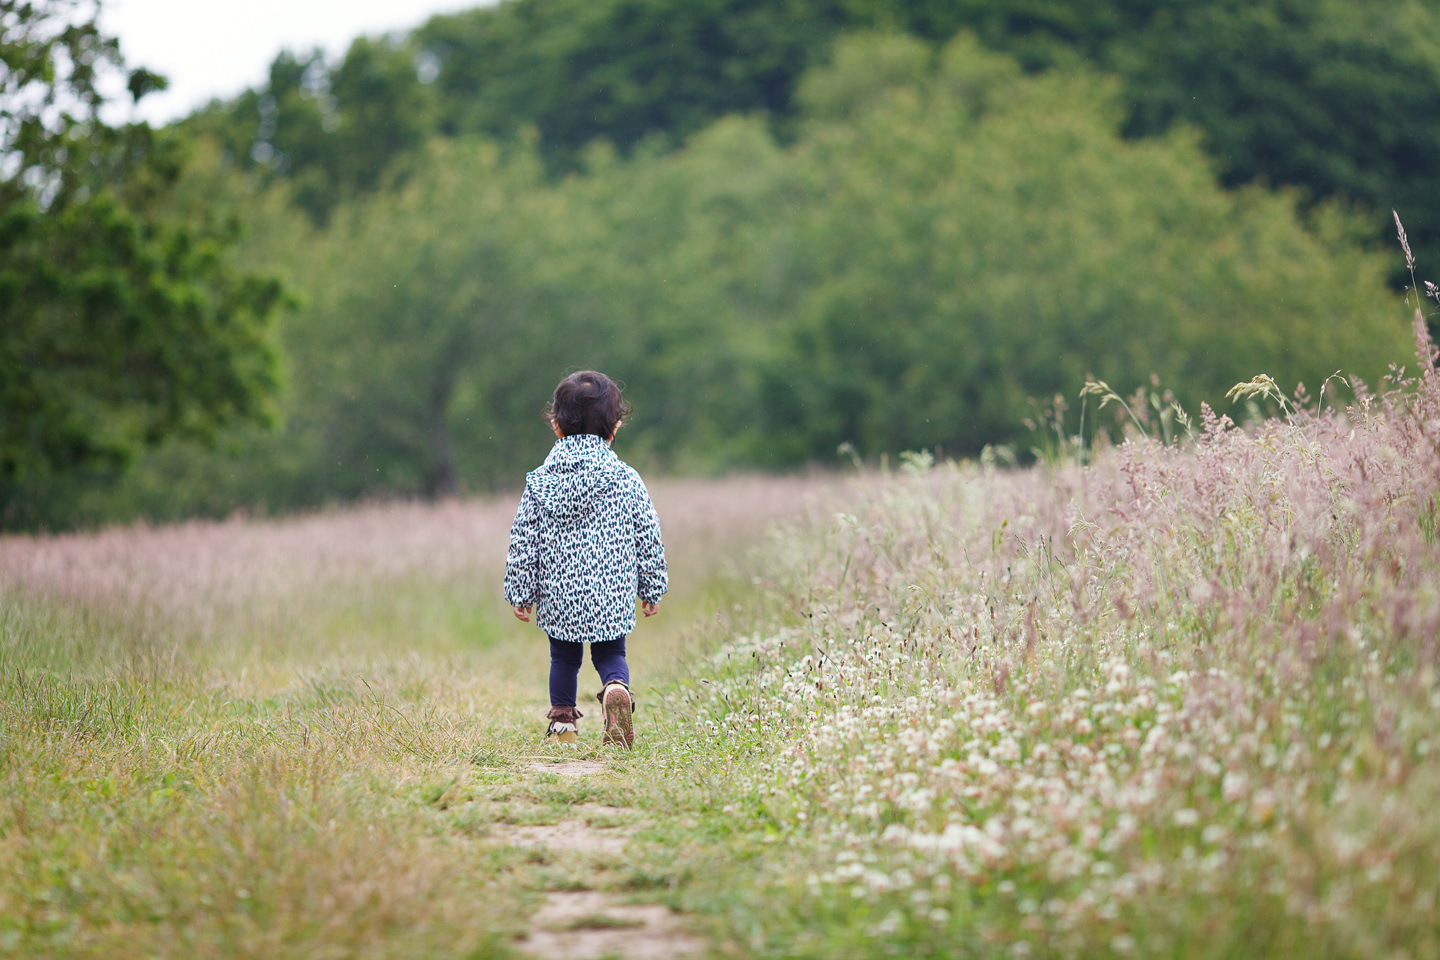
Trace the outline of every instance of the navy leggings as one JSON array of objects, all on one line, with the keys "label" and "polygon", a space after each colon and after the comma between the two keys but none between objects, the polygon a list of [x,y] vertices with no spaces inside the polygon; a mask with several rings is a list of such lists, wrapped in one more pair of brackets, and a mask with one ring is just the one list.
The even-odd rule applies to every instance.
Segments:
[{"label": "navy leggings", "polygon": [[[577,682],[584,655],[584,643],[550,638],[551,662],[549,681],[551,706],[576,706]],[[628,686],[630,678],[625,656],[625,635],[613,640],[590,643],[592,662],[603,685],[617,679]]]}]

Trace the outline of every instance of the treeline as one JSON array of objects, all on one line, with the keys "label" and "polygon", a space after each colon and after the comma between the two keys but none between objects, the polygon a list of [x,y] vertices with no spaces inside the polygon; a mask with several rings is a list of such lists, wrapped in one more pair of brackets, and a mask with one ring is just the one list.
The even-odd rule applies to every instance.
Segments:
[{"label": "treeline", "polygon": [[189,124],[217,138],[237,164],[294,184],[294,200],[321,223],[342,198],[376,188],[435,136],[480,136],[507,141],[530,129],[550,171],[574,171],[586,146],[601,138],[625,153],[641,143],[673,147],[723,115],[763,113],[783,138],[792,130],[798,82],[808,68],[828,62],[832,40],[842,32],[872,29],[915,35],[937,48],[965,30],[991,49],[1013,55],[1028,73],[1083,64],[1117,77],[1121,132],[1128,138],[1160,135],[1180,125],[1196,128],[1225,186],[1258,183],[1294,187],[1310,199],[1339,197],[1371,207],[1377,231],[1391,208],[1410,211],[1411,231],[1421,243],[1440,235],[1428,209],[1440,189],[1440,49],[1440,5],[1433,0],[509,0],[497,6],[435,17],[406,36],[358,39],[338,64],[315,54],[283,54],[273,64],[267,86],[203,111]]},{"label": "treeline", "polygon": [[0,0],[0,524],[25,523],[14,498],[23,493],[41,509],[36,518],[69,523],[49,484],[72,482],[77,471],[113,477],[140,451],[168,438],[206,439],[242,423],[272,423],[280,361],[274,340],[276,312],[285,295],[281,283],[268,273],[237,266],[230,254],[240,223],[207,200],[179,189],[187,161],[187,139],[175,130],[154,130],[142,123],[107,124],[101,115],[107,81],[127,89],[134,102],[164,85],[164,79],[142,68],[126,71],[117,44],[99,29],[95,13],[66,0]]},{"label": "treeline", "polygon": [[1126,141],[1114,82],[1080,68],[1026,75],[1017,61],[962,36],[938,52],[917,38],[873,33],[841,40],[829,65],[811,70],[796,87],[793,131],[782,141],[763,117],[721,119],[673,151],[639,151],[626,160],[602,144],[582,154],[580,174],[553,180],[538,145],[467,138],[433,141],[400,188],[336,206],[326,229],[309,228],[273,199],[256,242],[289,264],[310,301],[287,327],[292,386],[286,430],[235,437],[231,449],[203,456],[180,446],[159,452],[116,489],[77,486],[64,511],[75,518],[123,508],[155,516],[228,510],[241,503],[285,509],[381,493],[436,495],[516,484],[550,445],[538,411],[564,370],[594,365],[626,381],[637,413],[619,441],[628,459],[676,471],[833,462],[838,444],[852,442],[862,456],[938,446],[958,454],[1021,437],[1029,398],[1075,393],[1087,373],[1130,386],[1156,372],[1191,408],[1259,372],[1315,387],[1338,365],[1374,378],[1405,351],[1405,315],[1385,286],[1385,260],[1354,245],[1344,214],[1321,211],[1305,226],[1291,197],[1258,189],[1223,191],[1191,134]]},{"label": "treeline", "polygon": [[[26,528],[304,508],[372,496],[438,496],[514,486],[550,445],[538,414],[555,380],[570,368],[598,367],[625,381],[638,413],[619,443],[630,461],[676,472],[833,463],[842,443],[866,458],[922,447],[972,455],[986,444],[1031,444],[1021,420],[1057,393],[1072,398],[1089,373],[1127,391],[1158,376],[1190,410],[1259,372],[1314,388],[1338,367],[1373,380],[1409,352],[1389,254],[1375,252],[1377,207],[1397,205],[1419,245],[1434,184],[1440,65],[1426,44],[1439,4],[1113,0],[1108,3],[856,0],[510,0],[496,7],[436,18],[406,36],[359,39],[340,62],[282,54],[267,84],[160,133],[168,151],[189,150],[151,202],[155,224],[198,224],[166,263],[202,278],[166,303],[204,336],[171,343],[124,288],[125,322],[91,319],[125,343],[125,330],[147,330],[139,363],[91,338],[133,387],[123,404],[41,370],[52,397],[68,398],[69,423],[118,423],[130,432],[112,455],[51,459],[50,468],[0,472],[0,525]],[[62,312],[36,310],[41,329],[75,332]],[[267,331],[282,298],[292,304],[275,341]],[[33,450],[34,437],[18,431],[13,449]]]}]

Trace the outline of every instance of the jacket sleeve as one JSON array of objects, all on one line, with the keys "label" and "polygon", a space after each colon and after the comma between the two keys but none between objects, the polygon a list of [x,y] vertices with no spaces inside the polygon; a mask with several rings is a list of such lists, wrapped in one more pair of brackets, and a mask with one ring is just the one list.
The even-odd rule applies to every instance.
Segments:
[{"label": "jacket sleeve", "polygon": [[635,519],[635,544],[636,548],[638,596],[642,602],[659,602],[668,589],[668,572],[658,517],[642,481],[637,477],[637,507]]},{"label": "jacket sleeve", "polygon": [[522,495],[510,533],[510,543],[507,555],[504,590],[505,600],[513,606],[528,606],[537,602],[539,598],[539,511],[527,485]]}]

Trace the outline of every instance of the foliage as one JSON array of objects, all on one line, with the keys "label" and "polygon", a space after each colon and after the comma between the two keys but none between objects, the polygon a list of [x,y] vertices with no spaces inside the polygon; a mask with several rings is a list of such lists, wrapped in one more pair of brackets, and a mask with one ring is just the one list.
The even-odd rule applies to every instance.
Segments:
[{"label": "foliage", "polygon": [[[1,935],[15,953],[61,957],[508,956],[549,892],[582,890],[667,904],[718,950],[758,957],[914,956],[1419,957],[1436,953],[1440,820],[1436,813],[1439,610],[1435,518],[1440,391],[1422,338],[1421,374],[1338,410],[1298,402],[1292,415],[1242,430],[1211,413],[1196,442],[1172,446],[1138,435],[1081,463],[1008,471],[911,455],[903,471],[830,490],[812,478],[655,484],[686,609],[667,607],[630,646],[642,709],[634,752],[598,750],[595,717],[584,720],[579,754],[539,745],[544,705],[543,645],[477,584],[496,584],[513,500],[370,506],[277,522],[242,520],[0,540],[0,713]],[[725,590],[705,594],[703,567],[776,514],[799,515],[767,537]],[[596,776],[557,778],[542,765],[571,756],[599,762]],[[560,823],[560,846],[536,848],[537,825]],[[611,842],[587,848],[583,817]]]},{"label": "foliage", "polygon": [[938,46],[969,30],[991,48],[1011,53],[1031,71],[1088,62],[1121,78],[1128,136],[1160,135],[1183,123],[1202,131],[1204,145],[1229,186],[1255,182],[1295,186],[1315,198],[1340,197],[1379,210],[1402,209],[1427,245],[1436,235],[1427,216],[1437,184],[1429,158],[1437,154],[1440,61],[1426,38],[1436,35],[1440,9],[1433,0],[1180,0],[958,0],[783,0],[509,0],[496,6],[438,16],[409,33],[382,40],[359,39],[339,64],[284,53],[275,61],[268,86],[202,113],[192,124],[221,138],[238,162],[302,180],[296,199],[321,220],[343,195],[375,186],[427,136],[480,134],[506,140],[533,126],[551,169],[572,170],[584,145],[601,138],[624,150],[653,139],[674,145],[726,114],[765,112],[787,129],[803,71],[827,60],[834,37],[845,31],[878,27],[910,33]]},{"label": "foliage", "polygon": [[294,203],[318,222],[324,222],[335,205],[348,196],[377,189],[398,160],[422,145],[436,132],[439,106],[431,88],[417,79],[413,48],[361,37],[354,42],[340,65],[329,68],[318,50],[302,57],[283,51],[272,64],[265,89],[246,91],[232,102],[203,111],[185,124],[188,133],[217,139],[240,164],[258,171],[267,181],[286,180]]},{"label": "foliage", "polygon": [[[203,209],[178,209],[172,191],[185,159],[177,135],[138,124],[109,127],[98,118],[100,77],[121,65],[114,43],[103,37],[78,3],[5,3],[0,8],[0,55],[6,64],[0,107],[0,154],[5,158],[0,190],[0,383],[0,515],[8,518],[7,490],[14,482],[93,465],[122,463],[138,449],[172,435],[204,436],[239,420],[263,420],[278,382],[269,322],[282,293],[275,280],[233,268],[224,257],[238,227]],[[135,98],[161,85],[160,79],[140,69],[128,75]]]},{"label": "foliage", "polygon": [[[1430,799],[1439,773],[1434,735],[1440,703],[1435,521],[1440,380],[1423,322],[1416,321],[1418,377],[1395,376],[1378,396],[1364,389],[1346,410],[1297,402],[1286,416],[1242,430],[1206,409],[1201,435],[1176,447],[1137,433],[1091,463],[1002,472],[976,465],[918,464],[861,499],[774,538],[756,580],[773,586],[773,621],[724,643],[667,703],[705,733],[706,750],[762,755],[717,793],[737,839],[765,851],[767,880],[727,913],[756,956],[1310,956],[1427,955],[1436,951],[1439,822]],[[1274,389],[1260,376],[1247,389]]]},{"label": "foliage", "polygon": [[855,20],[844,0],[704,0],[682,3],[664,0],[522,0],[434,18],[407,35],[357,40],[338,64],[327,64],[318,51],[302,57],[287,52],[277,56],[265,87],[211,106],[186,122],[189,129],[217,138],[239,166],[259,168],[268,178],[297,180],[296,201],[322,223],[340,199],[375,187],[431,135],[483,136],[509,140],[532,128],[551,167],[572,171],[583,147],[599,138],[625,149],[655,137],[674,144],[726,114],[765,111],[784,114],[797,77],[823,54],[836,31]]},{"label": "foliage", "polygon": [[315,245],[311,266],[319,280],[304,328],[297,328],[292,339],[296,365],[323,378],[307,392],[316,406],[304,410],[322,445],[316,448],[326,489],[348,498],[378,489],[448,496],[462,489],[456,458],[468,454],[465,467],[494,469],[539,452],[524,427],[533,423],[548,392],[541,370],[559,369],[585,340],[584,332],[566,324],[565,304],[555,301],[546,273],[570,270],[565,250],[547,246],[555,231],[566,230],[568,214],[542,186],[538,166],[525,154],[507,160],[490,145],[457,150],[442,146],[406,189],[341,214],[333,231]]},{"label": "foliage", "polygon": [[1407,212],[1417,236],[1428,247],[1440,238],[1432,200],[1440,186],[1433,158],[1440,155],[1440,127],[1432,119],[1440,109],[1440,55],[1427,39],[1440,29],[1440,5],[1416,0],[1401,3],[1343,0],[1276,0],[1261,4],[1239,0],[1193,0],[1181,5],[1156,3],[1148,27],[1131,40],[1113,43],[1100,60],[1123,76],[1135,107],[1127,129],[1131,134],[1151,134],[1182,120],[1204,131],[1206,145],[1229,185],[1253,181],[1293,185],[1316,197],[1342,196],[1364,204],[1381,214],[1393,207]]},{"label": "foliage", "polygon": [[436,56],[439,66],[437,85],[447,106],[445,129],[505,137],[527,123],[538,128],[543,151],[568,157],[598,137],[625,149],[657,133],[677,143],[727,113],[786,112],[794,84],[839,29],[856,21],[854,5],[841,0],[699,0],[685,4],[666,0],[524,0],[433,19],[414,33],[411,41]]},{"label": "foliage", "polygon": [[[1302,356],[1354,357],[1356,367],[1376,375],[1403,349],[1403,329],[1377,319],[1391,302],[1381,292],[1380,263],[1327,245],[1298,227],[1289,200],[1255,191],[1229,195],[1215,189],[1204,159],[1185,136],[1127,144],[1115,137],[1113,93],[1085,73],[1007,81],[1004,61],[961,40],[951,46],[923,82],[872,87],[874,101],[811,121],[795,148],[804,194],[826,200],[803,207],[793,224],[814,282],[797,308],[795,362],[770,380],[778,434],[793,437],[810,456],[849,439],[871,452],[938,446],[966,452],[1011,437],[1028,397],[1072,392],[1088,373],[1131,386],[1154,372],[1167,382],[1186,384],[1181,405],[1212,399],[1259,362],[1287,382],[1324,377],[1323,366]],[[878,67],[882,47],[858,44],[838,50],[835,68],[814,74],[800,92],[820,104],[843,79]]]},{"label": "foliage", "polygon": [[[586,153],[584,174],[553,183],[535,145],[438,140],[399,190],[341,206],[324,232],[255,224],[311,299],[284,334],[295,375],[283,436],[237,437],[227,454],[202,458],[176,450],[152,458],[108,502],[157,517],[258,505],[286,509],[380,493],[431,496],[512,484],[542,457],[550,442],[538,414],[554,382],[569,368],[598,367],[627,382],[638,414],[617,443],[628,459],[681,471],[830,462],[842,442],[864,458],[936,446],[959,455],[1016,439],[1031,396],[1072,395],[1090,373],[1127,391],[1157,375],[1184,388],[1172,399],[1192,411],[1262,365],[1281,384],[1318,383],[1344,362],[1373,382],[1405,348],[1380,261],[1347,245],[1342,229],[1306,231],[1287,196],[1221,190],[1190,137],[1125,142],[1113,86],[1083,71],[1025,77],[1014,61],[961,38],[940,54],[902,35],[871,35],[842,43],[833,66],[809,74],[792,143],[780,143],[761,119],[728,119],[696,135],[684,149],[619,158],[604,148]],[[43,496],[75,517],[105,515],[51,489]]]}]

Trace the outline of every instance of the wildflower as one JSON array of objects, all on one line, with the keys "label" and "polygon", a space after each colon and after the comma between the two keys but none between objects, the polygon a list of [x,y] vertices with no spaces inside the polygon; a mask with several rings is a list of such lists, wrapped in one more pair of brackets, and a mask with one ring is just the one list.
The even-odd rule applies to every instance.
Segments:
[{"label": "wildflower", "polygon": [[1197,811],[1192,808],[1183,808],[1176,811],[1173,816],[1174,821],[1177,826],[1188,827],[1196,825],[1199,820],[1199,815]]},{"label": "wildflower", "polygon": [[[950,487],[939,470],[927,475],[925,498],[855,506],[857,551],[840,588],[836,580],[854,545],[806,557],[806,596],[832,597],[830,621],[772,631],[760,664],[706,704],[716,718],[739,713],[748,691],[766,687],[790,740],[806,747],[775,767],[792,777],[765,788],[800,792],[789,821],[843,852],[859,851],[854,897],[901,898],[918,922],[954,876],[991,884],[999,897],[1020,896],[1010,872],[1076,886],[1070,900],[1046,900],[1046,929],[1087,937],[1094,921],[1148,896],[1219,898],[1233,896],[1218,882],[1240,850],[1278,880],[1283,898],[1296,836],[1330,836],[1326,821],[1386,793],[1405,818],[1404,765],[1433,763],[1433,713],[1440,705],[1433,675],[1402,707],[1400,674],[1384,635],[1389,623],[1427,623],[1434,599],[1401,582],[1434,568],[1433,549],[1412,508],[1436,494],[1440,458],[1406,405],[1433,403],[1418,387],[1401,402],[1363,395],[1352,414],[1318,417],[1299,400],[1282,405],[1291,416],[1245,433],[1207,412],[1204,438],[1191,450],[1162,449],[1137,438],[1080,469],[1005,476],[957,468]],[[1354,838],[1354,852],[1325,858],[1318,884],[1397,884],[1405,867],[1367,836]],[[823,717],[803,703],[813,692],[803,659],[819,648],[833,688]],[[1385,704],[1399,749],[1377,755],[1367,741],[1378,701]],[[1196,628],[1195,614],[1223,593],[1223,644]],[[1388,923],[1327,902],[1334,924]],[[1026,659],[1005,663],[1007,627],[1011,641],[1034,644]],[[1086,541],[1083,554],[1045,553],[1055,543]],[[1247,387],[1274,400],[1275,381],[1259,377]],[[1313,616],[1275,616],[1294,603],[1312,603]],[[1139,949],[1122,932],[1110,944],[1115,954]],[[1327,804],[1313,804],[1317,784],[1334,782]],[[1310,820],[1303,831],[1286,830],[1292,810]],[[917,607],[921,582],[939,602]],[[1325,643],[1340,653],[1338,661],[1318,657]],[[891,631],[906,609],[904,639]],[[1396,778],[1377,790],[1393,760]],[[1001,939],[1031,928],[995,931]]]},{"label": "wildflower", "polygon": [[1268,824],[1275,817],[1275,795],[1268,789],[1258,791],[1254,796],[1251,811],[1251,820],[1258,825]]}]

